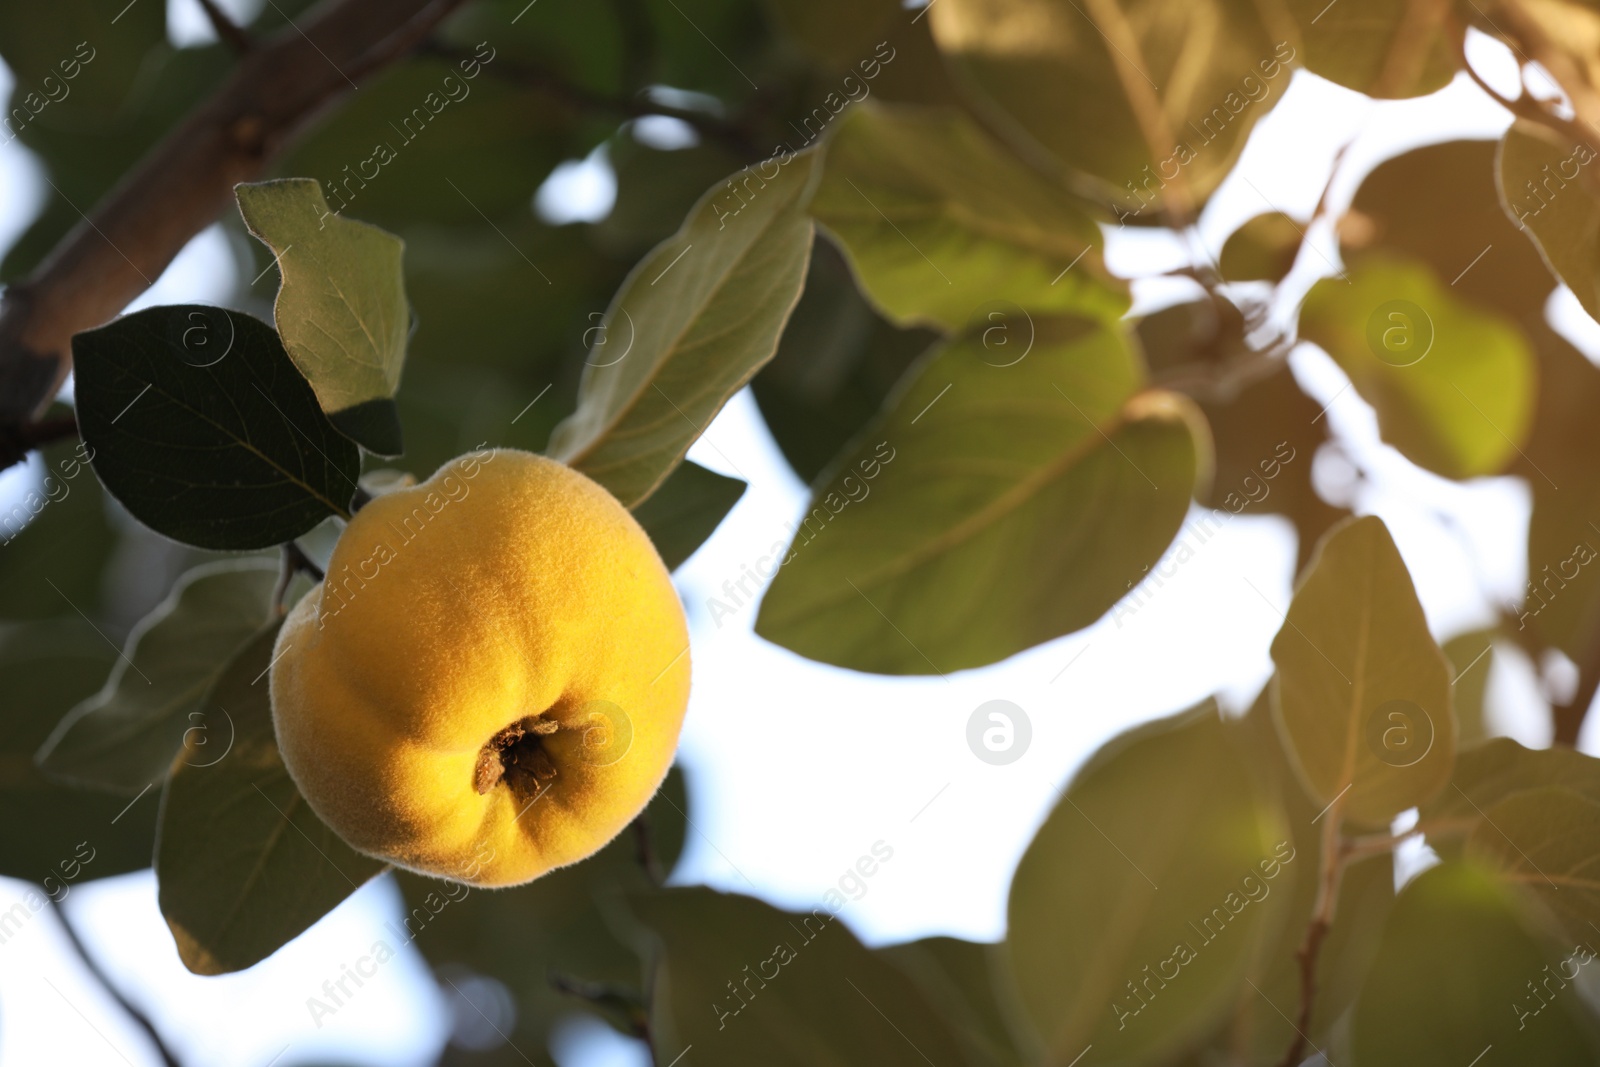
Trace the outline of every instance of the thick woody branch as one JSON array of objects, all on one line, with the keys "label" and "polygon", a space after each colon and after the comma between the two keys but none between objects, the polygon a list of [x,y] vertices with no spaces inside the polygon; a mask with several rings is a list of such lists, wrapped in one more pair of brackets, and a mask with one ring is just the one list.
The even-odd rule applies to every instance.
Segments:
[{"label": "thick woody branch", "polygon": [[191,238],[213,222],[230,204],[234,184],[255,179],[292,138],[336,100],[356,90],[362,78],[415,48],[461,0],[326,0],[307,15],[253,47],[218,91],[167,134],[59,243],[27,279],[9,288],[0,304],[0,426],[24,423],[50,402],[70,368],[70,339],[75,333],[105,323],[146,289]]}]

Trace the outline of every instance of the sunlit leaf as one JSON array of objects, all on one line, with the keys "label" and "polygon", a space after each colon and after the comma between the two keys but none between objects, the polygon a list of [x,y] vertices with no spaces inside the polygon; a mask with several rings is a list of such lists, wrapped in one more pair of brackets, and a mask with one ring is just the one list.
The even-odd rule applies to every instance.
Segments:
[{"label": "sunlit leaf", "polygon": [[972,1062],[999,1067],[1019,1067],[1024,1062],[1009,1029],[1008,1020],[1015,1010],[1014,1001],[995,981],[995,970],[1000,961],[1000,945],[967,941],[950,937],[936,936],[877,949],[879,955],[900,968],[918,987],[926,998],[942,1015],[968,1049]]},{"label": "sunlit leaf", "polygon": [[1208,454],[1203,423],[1187,399],[1161,391],[1138,392],[1141,371],[1121,329],[1079,321],[1040,320],[1036,336],[1001,348],[986,347],[983,335],[959,340],[926,358],[886,412],[820,485],[762,605],[755,629],[766,638],[820,662],[885,673],[941,673],[991,663],[1096,621],[1159,559],[1178,530]]},{"label": "sunlit leaf", "polygon": [[1129,306],[1124,284],[1107,276],[1097,251],[1099,236],[1089,215],[1062,189],[1044,181],[957,111],[862,105],[840,119],[827,150],[823,179],[812,206],[817,219],[838,237],[866,294],[896,322],[930,324],[954,330],[984,319],[985,306],[1003,301],[1006,308],[1116,318]]},{"label": "sunlit leaf", "polygon": [[1594,935],[1594,923],[1600,919],[1600,802],[1585,794],[1562,786],[1544,786],[1510,794],[1486,810],[1467,840],[1467,855],[1535,900],[1561,923],[1569,936],[1585,940]]},{"label": "sunlit leaf", "polygon": [[273,313],[285,350],[310,383],[324,411],[335,426],[371,451],[390,456],[401,452],[400,427],[392,398],[398,387],[406,350],[409,318],[401,266],[404,242],[384,230],[334,214],[315,179],[286,179],[235,187],[239,208],[249,230],[272,249],[282,279]]},{"label": "sunlit leaf", "polygon": [[1495,630],[1478,630],[1459,635],[1444,644],[1443,650],[1451,662],[1453,681],[1453,701],[1458,727],[1458,744],[1464,749],[1488,738],[1487,717],[1487,687],[1490,671],[1495,658],[1493,653]]},{"label": "sunlit leaf", "polygon": [[1304,228],[1284,213],[1273,212],[1254,217],[1229,236],[1218,259],[1218,265],[1222,275],[1230,281],[1261,280],[1275,283],[1281,281],[1293,265],[1304,237]]},{"label": "sunlit leaf", "polygon": [[385,866],[382,862],[356,853],[310,811],[280,759],[273,731],[266,676],[279,623],[258,632],[241,648],[208,693],[202,707],[205,741],[193,733],[162,797],[160,836],[156,857],[160,906],[186,967],[198,974],[224,974],[252,966],[295,938]]},{"label": "sunlit leaf", "polygon": [[1474,1058],[1557,1067],[1593,1063],[1600,1052],[1581,994],[1562,977],[1545,987],[1545,978],[1572,960],[1561,973],[1574,975],[1583,967],[1571,956],[1573,945],[1559,950],[1537,944],[1520,922],[1504,890],[1487,874],[1462,864],[1448,863],[1425,872],[1402,891],[1384,932],[1384,940],[1353,1015],[1354,1059],[1364,1067],[1414,1067],[1418,1064],[1472,1063]]},{"label": "sunlit leaf", "polygon": [[1285,917],[1286,894],[1274,892],[1276,880],[1290,867],[1316,861],[1293,847],[1280,824],[1260,807],[1240,753],[1210,701],[1189,712],[1137,728],[1108,743],[1080,770],[1024,855],[1012,882],[1004,956],[1040,1046],[1036,1061],[1067,1064],[1091,1046],[1104,1062],[1162,1062],[1219,1023],[1245,976],[1257,939],[1274,933]]},{"label": "sunlit leaf", "polygon": [[1367,516],[1337,526],[1320,545],[1273,643],[1275,711],[1280,732],[1304,783],[1319,806],[1340,804],[1343,815],[1360,823],[1388,823],[1395,815],[1430,798],[1449,781],[1456,743],[1456,726],[1450,701],[1450,665],[1433,640],[1406,567],[1381,519]]},{"label": "sunlit leaf", "polygon": [[1287,3],[1301,26],[1306,69],[1341,85],[1377,98],[1406,98],[1434,92],[1449,83],[1460,64],[1457,41],[1451,38],[1450,7],[1422,0],[1291,0]]},{"label": "sunlit leaf", "polygon": [[1500,472],[1514,458],[1529,432],[1533,415],[1536,369],[1528,342],[1514,326],[1496,313],[1465,304],[1421,265],[1394,260],[1369,260],[1348,272],[1348,279],[1332,278],[1321,280],[1306,298],[1301,317],[1301,336],[1322,346],[1350,377],[1357,391],[1376,408],[1382,436],[1414,462],[1447,477],[1464,478]]},{"label": "sunlit leaf", "polygon": [[197,741],[216,733],[204,719],[205,698],[241,644],[258,631],[268,618],[271,595],[278,578],[278,566],[268,561],[250,560],[207,565],[189,572],[174,587],[164,602],[132,631],[126,649],[101,691],[73,708],[38,754],[41,763],[52,775],[83,784],[137,791],[164,778],[190,735]]},{"label": "sunlit leaf", "polygon": [[1568,142],[1544,127],[1521,119],[1507,131],[1499,153],[1499,179],[1506,210],[1538,247],[1550,269],[1566,283],[1591,317],[1600,313],[1600,200],[1585,169],[1597,155],[1585,141]]},{"label": "sunlit leaf", "polygon": [[785,322],[800,294],[812,238],[812,224],[805,211],[813,187],[815,154],[803,154],[742,173],[707,192],[680,230],[636,266],[614,300],[592,342],[576,411],[554,431],[550,452],[601,483],[629,507],[644,499],[659,485],[721,407],[772,356]]}]

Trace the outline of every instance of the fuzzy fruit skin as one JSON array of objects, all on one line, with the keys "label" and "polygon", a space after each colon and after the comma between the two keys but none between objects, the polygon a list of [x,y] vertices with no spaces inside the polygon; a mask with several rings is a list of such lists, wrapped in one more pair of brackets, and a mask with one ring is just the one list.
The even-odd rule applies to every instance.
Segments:
[{"label": "fuzzy fruit skin", "polygon": [[[599,851],[637,815],[656,791],[672,762],[687,703],[690,675],[686,618],[668,573],[647,535],[623,506],[596,482],[558,462],[517,450],[495,449],[459,456],[422,484],[376,497],[356,514],[334,548],[326,580],[291,609],[277,641],[270,685],[274,724],[284,763],[312,810],[356,849],[414,871],[484,886],[518,885]],[[563,725],[543,749],[557,769],[553,780],[532,795],[504,779],[481,795],[475,787],[480,752],[507,725],[538,714]],[[624,709],[632,735],[623,755],[584,747],[607,737],[583,732],[596,700]]]}]

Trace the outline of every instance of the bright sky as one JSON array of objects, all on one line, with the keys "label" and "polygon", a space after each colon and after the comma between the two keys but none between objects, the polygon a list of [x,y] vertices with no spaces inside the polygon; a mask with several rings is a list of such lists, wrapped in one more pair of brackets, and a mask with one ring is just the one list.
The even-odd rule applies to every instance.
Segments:
[{"label": "bright sky", "polygon": [[[750,893],[787,906],[810,907],[878,840],[895,851],[842,916],[871,945],[941,933],[986,940],[1003,937],[1005,893],[1015,864],[1072,770],[1103,741],[1132,724],[1181,709],[1214,692],[1233,708],[1245,707],[1270,674],[1268,648],[1289,598],[1295,547],[1287,524],[1275,519],[1233,518],[1139,609],[985,669],[923,679],[885,679],[812,664],[753,636],[750,606],[714,623],[705,602],[778,540],[807,502],[744,392],[734,398],[689,455],[700,464],[748,480],[749,492],[711,540],[676,575],[693,627],[694,689],[680,756],[690,775],[694,829],[676,880]],[[323,1060],[377,1064],[430,1064],[449,1029],[449,1008],[409,948],[319,1030],[304,1003],[343,964],[365,953],[383,922],[398,914],[398,894],[386,878],[366,887],[297,941],[248,973],[201,979],[183,969],[156,906],[154,878],[148,872],[81,885],[65,905],[108,972],[149,1013],[184,1060],[223,1067]],[[1292,364],[1371,480],[1355,504],[1386,519],[1410,567],[1437,638],[1489,622],[1488,596],[1512,602],[1522,587],[1529,492],[1513,478],[1453,483],[1416,471],[1378,441],[1374,417],[1325,354],[1303,345]],[[1207,208],[1199,232],[1211,252],[1246,217],[1279,208],[1305,219],[1322,188],[1336,146],[1355,135],[1336,202],[1348,202],[1362,171],[1405,146],[1457,136],[1495,136],[1508,118],[1465,78],[1425,101],[1376,104],[1299,72],[1282,101],[1254,131],[1242,167]],[[45,912],[0,948],[0,1063],[155,1064],[146,1041],[84,973]],[[223,301],[235,282],[235,265],[218,230],[199,236],[138,304]],[[603,217],[615,188],[602,152],[562,166],[535,198],[541,214],[554,219]],[[1494,727],[1531,744],[1549,740],[1530,669],[1513,654],[1496,656],[1490,684]],[[1020,705],[1032,724],[1032,745],[1018,762],[991,767],[966,747],[967,720],[978,705],[997,698]],[[37,165],[15,141],[0,148],[0,251],[13,242],[44,199]],[[646,1056],[602,1027],[573,1028],[557,1050],[560,1067],[643,1067]],[[1156,239],[1109,234],[1113,269],[1146,271],[1172,264],[1175,248]],[[1600,331],[1565,293],[1551,302],[1554,321],[1592,355],[1600,351]],[[1324,453],[1313,469],[1330,492],[1350,483],[1348,462]],[[1175,299],[1183,290],[1155,283],[1138,289],[1142,309]],[[1509,55],[1480,36],[1472,51],[1515,75]],[[37,470],[0,475],[0,495],[20,492]],[[22,896],[25,884],[0,878],[0,912]],[[185,15],[176,41],[200,40],[208,30]],[[664,126],[649,133],[667,148],[682,131]],[[1328,261],[1336,259],[1330,234],[1312,234]],[[1315,256],[1301,283],[1333,269]],[[11,77],[0,64],[0,99]],[[1486,590],[1470,577],[1482,567]]]}]

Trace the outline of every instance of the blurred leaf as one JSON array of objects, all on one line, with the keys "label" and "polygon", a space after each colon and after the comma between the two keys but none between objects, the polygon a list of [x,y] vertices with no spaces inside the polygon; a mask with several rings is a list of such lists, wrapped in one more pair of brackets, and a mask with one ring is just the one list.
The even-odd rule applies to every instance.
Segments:
[{"label": "blurred leaf", "polygon": [[[1353,1015],[1354,1061],[1365,1067],[1413,1067],[1417,1064],[1470,1063],[1492,1047],[1505,1061],[1553,1067],[1594,1063],[1600,1049],[1577,990],[1541,986],[1566,955],[1540,947],[1521,926],[1502,890],[1485,874],[1462,864],[1448,863],[1424,872],[1403,890],[1385,929],[1384,941]],[[1532,989],[1547,989],[1548,1000]]]},{"label": "blurred leaf", "polygon": [[1434,796],[1450,778],[1456,742],[1448,663],[1434,642],[1407,570],[1382,520],[1368,515],[1336,526],[1320,544],[1309,570],[1302,578],[1271,651],[1277,671],[1272,684],[1277,725],[1303,782],[1318,806],[1343,802],[1342,816],[1359,823],[1389,823],[1397,814]]},{"label": "blurred leaf", "polygon": [[1546,128],[1521,119],[1508,128],[1498,157],[1498,173],[1505,209],[1539,249],[1551,271],[1567,284],[1591,318],[1600,314],[1600,198],[1593,192],[1592,177],[1584,177],[1583,168],[1594,161],[1596,153],[1585,143],[1568,144]]},{"label": "blurred leaf", "polygon": [[77,875],[82,878],[106,877],[149,867],[153,853],[158,798],[153,795],[133,799],[64,786],[48,779],[33,763],[33,755],[67,710],[98,687],[116,659],[115,649],[86,622],[75,616],[69,620],[9,626],[0,631],[0,874],[43,884],[51,877],[58,883],[74,873],[73,861],[82,862],[84,851],[92,856]]},{"label": "blurred leaf", "polygon": [[623,130],[607,144],[607,159],[616,175],[616,199],[609,214],[592,227],[593,239],[608,250],[633,262],[671,235],[708,188],[719,184],[744,161],[714,141],[676,150],[661,150],[642,143],[630,131],[632,127]]},{"label": "blurred leaf", "polygon": [[1293,266],[1304,237],[1304,229],[1293,219],[1279,211],[1253,217],[1227,238],[1219,258],[1219,268],[1223,277],[1231,281],[1258,280],[1274,283],[1280,282]]},{"label": "blurred leaf", "polygon": [[[1288,85],[1296,35],[1288,14],[1245,0],[1098,0],[1082,5],[1060,5],[1048,0],[941,0],[928,8],[934,36],[974,95],[976,109],[1023,149],[1103,179],[1134,214],[1179,174],[1201,201],[1230,169],[1253,123],[1269,110]],[[1152,159],[1149,138],[1166,149]]]},{"label": "blurred leaf", "polygon": [[1106,275],[1096,248],[1100,237],[1090,217],[1061,190],[1040,179],[957,111],[863,104],[839,120],[827,150],[824,175],[812,207],[817,219],[838,237],[865,292],[892,320],[960,330],[995,302],[1026,310],[1115,319],[1129,307],[1125,284]]},{"label": "blurred leaf", "polygon": [[241,644],[258,631],[269,616],[271,596],[278,579],[278,567],[270,561],[249,559],[206,565],[185,574],[163,603],[136,626],[102,690],[71,709],[39,752],[38,761],[53,776],[82,784],[135,792],[165,778],[190,735],[208,740],[215,723],[204,722],[205,697]]},{"label": "blurred leaf", "polygon": [[690,1047],[700,1046],[703,1064],[812,1065],[822,1063],[869,1063],[886,1067],[923,1067],[930,1062],[957,1066],[970,1063],[944,1018],[899,970],[864,948],[832,914],[820,908],[809,915],[790,914],[754,899],[688,886],[632,899],[631,906],[640,921],[660,939],[651,1016],[652,1041],[658,1061],[667,1062]]},{"label": "blurred leaf", "polygon": [[1600,801],[1562,786],[1547,786],[1513,793],[1486,810],[1467,840],[1467,856],[1531,897],[1561,924],[1568,936],[1587,941],[1595,932],[1594,921],[1600,918]]},{"label": "blurred leaf", "polygon": [[166,536],[201,548],[241,550],[273,546],[305,532],[331,514],[346,515],[360,466],[357,447],[328,424],[311,389],[292,364],[273,329],[251,316],[214,307],[182,305],[147,309],[73,337],[78,423],[100,481],[137,519]]},{"label": "blurred leaf", "polygon": [[1100,749],[1077,774],[1023,856],[1011,885],[1004,956],[1048,1062],[1066,1064],[1092,1045],[1103,1062],[1163,1062],[1220,1022],[1243,980],[1256,940],[1273,932],[1284,919],[1283,895],[1271,893],[1272,881],[1293,862],[1314,863],[1312,856],[1297,857],[1281,823],[1260,808],[1244,763],[1211,701],[1192,710],[1125,732]]},{"label": "blurred leaf", "polygon": [[938,936],[879,948],[875,953],[902,970],[946,1021],[966,1048],[970,1062],[998,1067],[1021,1067],[1024,1061],[1007,1026],[1007,1019],[1016,1010],[996,987],[993,977],[1000,950],[998,945],[965,941],[950,937]]},{"label": "blurred leaf", "polygon": [[1582,664],[1600,639],[1600,567],[1589,566],[1600,552],[1600,467],[1593,458],[1600,453],[1600,370],[1540,320],[1529,320],[1524,327],[1541,356],[1539,402],[1531,436],[1516,469],[1532,490],[1533,504],[1527,539],[1526,585],[1516,627],[1528,644],[1555,647]]},{"label": "blurred leaf", "polygon": [[220,757],[212,754],[213,738],[189,738],[187,758],[175,766],[162,799],[160,837],[156,859],[160,906],[186,968],[197,974],[212,975],[234,972],[255,965],[304,931],[386,865],[355,852],[310,811],[284,766],[276,746],[265,675],[271,665],[273,644],[282,623],[274,623],[244,643],[208,692],[201,710],[208,736],[219,723],[231,725],[232,743]]},{"label": "blurred leaf", "polygon": [[1516,792],[1556,786],[1579,794],[1600,804],[1600,760],[1569,748],[1529,749],[1508,738],[1494,738],[1459,753],[1451,786],[1422,808],[1422,819],[1429,823],[1464,823],[1467,830],[1475,826],[1485,812]]},{"label": "blurred leaf", "polygon": [[103,593],[103,573],[117,545],[117,534],[108,517],[103,493],[88,464],[89,449],[78,443],[60,443],[40,452],[41,482],[17,493],[0,511],[0,618],[45,618],[86,612],[90,617],[98,616]]},{"label": "blurred leaf", "polygon": [[1349,272],[1349,280],[1323,279],[1308,294],[1301,313],[1300,336],[1322,346],[1349,376],[1357,391],[1376,408],[1382,436],[1416,464],[1448,477],[1465,478],[1500,472],[1513,459],[1530,432],[1536,387],[1534,358],[1525,337],[1500,315],[1464,304],[1421,265],[1395,260],[1368,260]]},{"label": "blurred leaf", "polygon": [[[1245,323],[1238,309],[1226,300],[1202,300],[1172,306],[1141,318],[1136,326],[1139,339],[1157,380],[1188,391],[1200,406],[1213,435],[1216,473],[1207,491],[1198,494],[1199,502],[1222,513],[1219,520],[1241,514],[1281,514],[1294,522],[1298,540],[1297,571],[1303,568],[1321,535],[1348,512],[1325,502],[1316,492],[1312,475],[1316,452],[1328,438],[1328,423],[1322,419],[1321,406],[1301,390],[1286,360],[1280,359],[1263,374],[1258,368],[1262,355],[1245,344]],[[1210,381],[1233,379],[1227,388],[1212,388]]]},{"label": "blurred leaf", "polygon": [[625,65],[628,23],[617,5],[550,4],[529,6],[527,0],[482,0],[462,8],[441,26],[438,35],[469,51],[482,41],[491,40],[495,56],[486,69],[493,72],[500,57],[518,63],[537,66],[551,77],[593,93],[624,94],[627,88]]},{"label": "blurred leaf", "polygon": [[634,516],[648,533],[669,570],[674,570],[692,555],[713,532],[741,497],[746,489],[746,482],[718,474],[685,460],[671,474],[656,493],[635,508]]},{"label": "blurred leaf", "polygon": [[1493,628],[1462,633],[1444,644],[1443,650],[1450,661],[1452,669],[1452,699],[1458,726],[1458,745],[1463,749],[1487,740],[1487,685],[1494,658],[1493,648],[1496,632]]},{"label": "blurred leaf", "polygon": [[577,410],[555,430],[550,452],[604,485],[630,508],[648,496],[666,477],[721,407],[773,354],[784,325],[800,294],[813,228],[805,211],[813,185],[815,155],[798,155],[767,180],[752,169],[736,176],[753,199],[718,187],[707,192],[676,236],[665,242],[635,267],[614,299],[587,360]]},{"label": "blurred leaf", "polygon": [[1358,268],[1369,258],[1403,257],[1429,265],[1435,278],[1445,281],[1463,303],[1479,309],[1498,309],[1521,321],[1529,313],[1542,316],[1545,300],[1556,285],[1529,239],[1518,232],[1502,207],[1495,176],[1497,141],[1454,141],[1421,147],[1380,163],[1363,181],[1341,228],[1341,254],[1349,267]]},{"label": "blurred leaf", "polygon": [[332,424],[365,447],[384,456],[401,452],[400,427],[392,398],[399,385],[410,323],[401,264],[404,242],[381,229],[332,214],[318,183],[310,179],[291,179],[235,186],[239,209],[251,233],[273,250],[282,280],[273,312],[285,350],[310,383]]},{"label": "blurred leaf", "polygon": [[1450,6],[1422,0],[1343,0],[1333,5],[1324,0],[1289,0],[1289,6],[1299,23],[1304,42],[1304,62],[1307,69],[1344,87],[1382,99],[1406,98],[1434,92],[1448,84],[1458,68],[1458,42],[1451,38],[1449,24]]},{"label": "blurred leaf", "polygon": [[[639,861],[637,832],[630,829],[588,860],[552,872],[526,885],[499,891],[469,890],[402,871],[395,874],[409,909],[402,920],[403,933],[436,969],[460,966],[498,979],[512,991],[517,1003],[517,1030],[510,1035],[520,1046],[543,1047],[558,1020],[592,1006],[555,986],[553,976],[602,986],[618,995],[642,1000],[640,959],[623,934],[623,895],[651,887]],[[670,873],[683,849],[688,804],[683,773],[674,768],[646,810],[644,820],[661,873]]]},{"label": "blurred leaf", "polygon": [[774,358],[752,381],[752,390],[764,419],[788,462],[803,482],[812,483],[845,445],[873,419],[899,379],[938,336],[921,328],[899,329],[884,320],[860,294],[843,255],[832,241],[821,237],[814,242],[804,291],[785,329]]},{"label": "blurred leaf", "polygon": [[1089,625],[1111,607],[1170,544],[1187,512],[1198,469],[1207,466],[1205,431],[1193,406],[1174,393],[1138,392],[1141,370],[1121,328],[1075,320],[1041,320],[1023,357],[985,347],[983,337],[967,337],[929,354],[880,419],[815,491],[809,512],[763,602],[756,629],[764,637],[811,659],[855,669],[898,674],[940,673],[984,665]]}]

